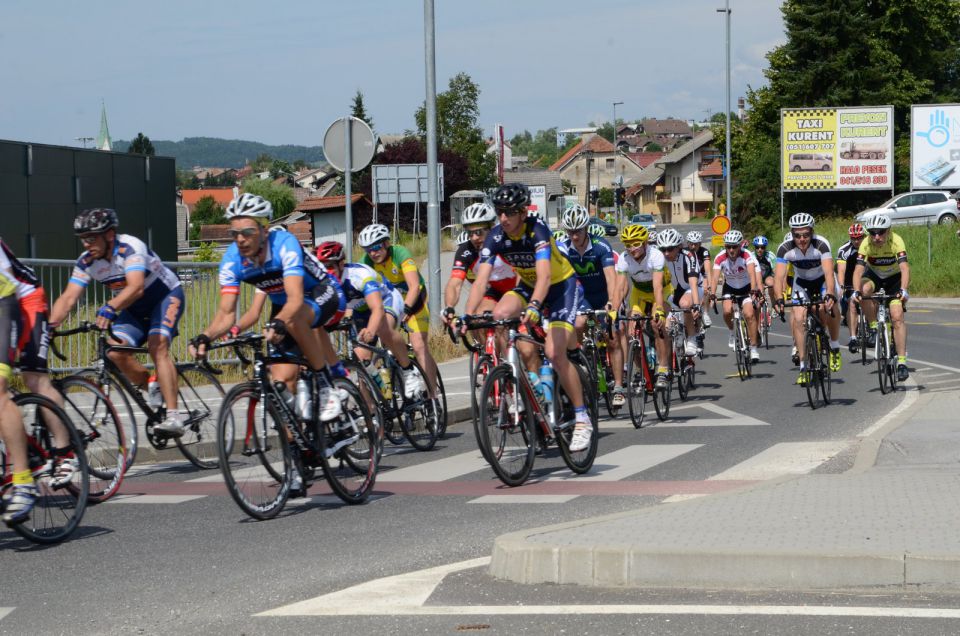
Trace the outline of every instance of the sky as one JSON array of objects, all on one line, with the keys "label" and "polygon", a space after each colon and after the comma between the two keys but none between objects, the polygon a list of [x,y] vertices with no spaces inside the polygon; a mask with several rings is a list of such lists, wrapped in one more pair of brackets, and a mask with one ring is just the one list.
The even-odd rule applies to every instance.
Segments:
[{"label": "sky", "polygon": [[[203,136],[250,140],[271,144],[321,145],[324,131],[334,119],[349,114],[353,96],[359,88],[379,134],[398,134],[415,127],[413,114],[425,97],[423,0],[322,0],[289,2],[138,0],[1,0],[0,19],[0,139],[77,146],[76,137],[98,135],[102,100],[106,107],[112,138],[131,140],[139,131],[158,141]],[[508,138],[523,130],[578,127],[610,120],[617,100],[617,117],[631,121],[645,116],[702,119],[725,108],[725,18],[715,11],[727,0],[482,0],[435,0],[437,88],[444,91],[451,76],[464,71],[480,86],[480,123],[488,136],[497,122],[503,124]],[[731,109],[748,88],[763,86],[767,52],[786,40],[777,0],[731,0]]]}]

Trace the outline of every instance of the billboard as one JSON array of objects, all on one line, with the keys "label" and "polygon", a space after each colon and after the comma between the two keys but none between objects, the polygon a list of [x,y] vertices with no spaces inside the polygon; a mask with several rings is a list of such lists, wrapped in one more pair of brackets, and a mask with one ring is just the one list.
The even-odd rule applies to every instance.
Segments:
[{"label": "billboard", "polygon": [[911,111],[911,189],[960,189],[960,173],[957,169],[960,164],[960,104],[940,104],[936,105],[913,105]]},{"label": "billboard", "polygon": [[871,107],[781,109],[781,188],[785,191],[847,190],[893,190],[893,106],[878,106]]}]

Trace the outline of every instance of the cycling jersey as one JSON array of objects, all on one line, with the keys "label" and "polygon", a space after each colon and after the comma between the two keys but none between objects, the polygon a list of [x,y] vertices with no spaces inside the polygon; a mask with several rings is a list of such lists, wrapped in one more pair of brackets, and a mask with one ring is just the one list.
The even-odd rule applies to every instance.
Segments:
[{"label": "cycling jersey", "polygon": [[409,250],[402,246],[392,245],[388,248],[388,254],[385,260],[379,264],[375,263],[368,254],[364,254],[361,263],[370,267],[380,274],[385,281],[401,291],[404,295],[410,290],[404,274],[411,272],[417,273],[421,290],[425,288],[425,283]]},{"label": "cycling jersey", "polygon": [[755,253],[754,254],[761,276],[761,282],[774,275],[775,264],[775,260],[768,250],[765,250],[763,255],[761,256]]},{"label": "cycling jersey", "polygon": [[[799,281],[814,281],[824,277],[824,261],[832,261],[831,248],[829,242],[819,235],[813,235],[806,252],[800,250],[793,239],[785,241],[777,249],[777,263],[793,264],[794,268],[794,278]],[[833,267],[831,263],[828,267]]]},{"label": "cycling jersey", "polygon": [[530,287],[535,287],[537,279],[536,264],[537,260],[550,260],[550,284],[554,285],[574,276],[574,270],[570,263],[559,251],[548,227],[541,221],[528,217],[518,236],[508,236],[501,225],[496,225],[489,233],[481,250],[480,259],[486,263],[494,264],[498,255],[516,271],[522,283]]},{"label": "cycling jersey", "polygon": [[865,238],[860,245],[857,255],[857,263],[865,266],[868,272],[873,274],[882,279],[887,279],[900,274],[899,263],[907,263],[907,255],[905,246],[901,236],[889,230],[889,235],[883,245],[878,246],[873,243],[870,237]]},{"label": "cycling jersey", "polygon": [[837,252],[837,262],[843,261],[847,264],[844,273],[844,280],[841,282],[844,287],[852,287],[853,281],[853,275],[857,261],[858,255],[858,246],[854,246],[851,240],[841,246]]},{"label": "cycling jersey", "polygon": [[609,244],[601,238],[588,236],[587,245],[585,251],[581,253],[572,243],[568,237],[556,242],[558,250],[565,256],[572,266],[583,287],[585,300],[591,308],[600,309],[604,307],[609,300],[609,292],[604,271],[605,267],[615,267],[613,251]]},{"label": "cycling jersey", "polygon": [[180,287],[180,282],[176,274],[162,263],[159,257],[141,241],[135,237],[125,234],[116,234],[110,258],[94,259],[87,250],[78,258],[69,282],[86,288],[93,279],[100,282],[117,294],[126,287],[126,274],[135,271],[144,272],[144,294],[126,309],[136,315],[147,315],[173,290]]},{"label": "cycling jersey", "polygon": [[689,277],[699,278],[701,269],[697,261],[697,256],[685,249],[680,248],[676,259],[672,261],[665,257],[666,265],[669,272],[671,280],[675,281],[679,290],[687,291],[691,289],[689,283]]},{"label": "cycling jersey", "polygon": [[16,287],[16,296],[21,299],[33,293],[40,286],[40,281],[33,269],[25,265],[17,258],[9,247],[0,238],[0,286],[5,283],[4,278],[13,281]]},{"label": "cycling jersey", "polygon": [[629,277],[634,287],[642,293],[653,295],[653,272],[662,272],[664,276],[663,281],[664,292],[666,295],[668,287],[672,292],[672,287],[670,271],[666,267],[666,260],[662,252],[656,247],[648,245],[643,259],[638,262],[628,251],[624,251],[617,262],[615,272]]},{"label": "cycling jersey", "polygon": [[757,261],[753,254],[747,250],[741,249],[738,255],[730,258],[725,250],[714,259],[713,270],[718,271],[723,275],[725,287],[737,290],[742,290],[751,287],[750,266],[756,267]]},{"label": "cycling jersey", "polygon": [[221,259],[219,274],[221,294],[239,294],[240,283],[245,282],[268,294],[272,304],[282,306],[286,301],[283,279],[290,276],[302,277],[304,293],[330,278],[320,262],[313,255],[304,252],[295,235],[283,230],[269,232],[262,248],[265,253],[263,265],[259,265],[253,260],[241,256],[236,243],[230,245]]},{"label": "cycling jersey", "polygon": [[381,278],[378,273],[369,266],[359,263],[345,263],[339,280],[346,299],[346,308],[360,312],[369,311],[366,301],[366,296],[371,293],[380,292],[382,301],[386,302],[392,295],[394,289],[392,285]]},{"label": "cycling jersey", "polygon": [[[456,279],[468,281],[472,283],[476,280],[476,268],[481,264],[480,251],[474,247],[472,243],[468,241],[459,245],[454,257],[454,261],[451,276]],[[516,275],[512,268],[499,255],[495,260],[488,282],[488,292],[492,290],[497,295],[501,295],[516,287]]]}]

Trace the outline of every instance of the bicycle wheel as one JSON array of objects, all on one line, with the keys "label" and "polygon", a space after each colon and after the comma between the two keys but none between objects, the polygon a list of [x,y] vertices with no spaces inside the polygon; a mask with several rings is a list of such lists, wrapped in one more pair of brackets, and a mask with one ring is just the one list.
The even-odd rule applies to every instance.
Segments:
[{"label": "bicycle wheel", "polygon": [[743,364],[746,374],[746,378],[740,378],[744,379],[752,377],[752,360],[750,354],[750,341],[747,330],[748,329],[746,320],[742,318],[739,322],[741,349],[740,347],[740,352],[743,357]]},{"label": "bicycle wheel", "polygon": [[390,387],[381,389],[384,396],[383,407],[385,415],[384,426],[384,434],[387,440],[396,445],[404,444],[405,438],[401,422],[403,418],[403,396],[404,386],[399,367],[392,363],[390,367]]},{"label": "bicycle wheel", "polygon": [[829,342],[826,335],[821,333],[819,336],[819,367],[820,371],[819,378],[821,396],[825,406],[830,404],[832,397],[831,378]]},{"label": "bicycle wheel", "polygon": [[479,359],[474,369],[474,374],[471,379],[472,385],[471,397],[472,405],[472,414],[474,433],[479,448],[487,461],[491,461],[487,456],[483,442],[484,432],[481,425],[480,410],[480,398],[487,378],[495,367],[493,360],[489,355],[484,354]]},{"label": "bicycle wheel", "polygon": [[681,346],[679,351],[675,349],[673,354],[674,360],[674,372],[677,382],[677,391],[682,402],[687,400],[689,388],[687,383],[688,379],[687,369],[688,363],[685,353],[685,349]]},{"label": "bicycle wheel", "polygon": [[643,358],[645,354],[638,342],[632,341],[629,346],[627,366],[627,374],[625,380],[627,392],[627,403],[631,421],[635,428],[641,428],[643,422],[647,392]]},{"label": "bicycle wheel", "polygon": [[199,469],[217,469],[218,461],[215,439],[217,413],[222,403],[225,392],[213,373],[204,368],[191,364],[177,365],[178,381],[178,408],[188,413],[184,435],[174,438],[177,446],[183,455]]},{"label": "bicycle wheel", "polygon": [[485,382],[480,403],[480,416],[483,444],[482,451],[498,478],[507,486],[519,486],[527,479],[534,463],[535,447],[532,408],[513,373],[512,367],[501,365],[492,370]]},{"label": "bicycle wheel", "polygon": [[[592,434],[589,446],[581,451],[571,451],[569,447],[575,429],[575,413],[573,404],[563,387],[561,383],[557,382],[557,388],[554,395],[554,405],[557,423],[554,433],[564,461],[571,470],[578,474],[585,473],[591,468],[597,454],[599,434],[596,410],[587,405],[591,415]],[[574,365],[583,388],[588,386],[589,377],[586,371],[579,365]]]},{"label": "bicycle wheel", "polygon": [[80,435],[90,474],[88,496],[91,502],[95,503],[107,500],[118,491],[126,471],[126,451],[122,425],[113,404],[95,384],[88,379],[80,376],[69,376],[54,382],[56,387],[63,397],[63,408]]},{"label": "bicycle wheel", "polygon": [[[412,399],[404,398],[402,410],[403,414],[400,421],[403,432],[407,439],[415,449],[422,451],[430,451],[434,446],[438,437],[437,425],[438,421],[438,415],[435,401],[429,398],[426,392],[421,392]],[[422,378],[426,378],[418,362],[411,359],[411,363]]]},{"label": "bicycle wheel", "polygon": [[897,382],[897,370],[898,358],[896,352],[896,347],[895,338],[892,330],[892,326],[887,322],[887,328],[889,332],[888,340],[889,344],[889,351],[887,367],[890,388],[891,392],[896,391]]},{"label": "bicycle wheel", "polygon": [[877,370],[881,393],[886,394],[894,388],[890,385],[890,380],[891,376],[888,369],[889,365],[889,345],[887,337],[886,323],[878,325],[876,340],[876,350]]},{"label": "bicycle wheel", "polygon": [[740,326],[740,321],[736,318],[734,318],[734,332],[735,338],[734,342],[735,360],[737,368],[738,376],[743,382],[746,379],[747,373],[745,366],[744,346],[742,330]]},{"label": "bicycle wheel", "polygon": [[382,455],[384,436],[383,424],[385,417],[381,402],[382,396],[376,384],[360,363],[349,360],[343,362],[348,377],[358,388],[370,414],[376,441],[378,465]]},{"label": "bicycle wheel", "polygon": [[662,421],[668,418],[670,408],[672,392],[672,379],[669,378],[665,388],[654,388],[653,395],[653,403],[659,420]]},{"label": "bicycle wheel", "polygon": [[321,440],[319,457],[326,479],[334,493],[347,504],[358,504],[364,502],[374,487],[378,465],[376,450],[376,438],[369,410],[358,388],[347,378],[335,378],[333,382],[335,387],[346,392],[348,397],[342,404],[342,414],[336,419],[319,423]]},{"label": "bicycle wheel", "polygon": [[858,310],[858,326],[857,337],[859,344],[861,363],[866,368],[867,360],[867,349],[868,343],[867,339],[868,331],[868,327],[862,307]]},{"label": "bicycle wheel", "polygon": [[133,406],[128,395],[122,388],[118,381],[111,376],[104,374],[102,382],[100,375],[92,371],[82,371],[78,375],[94,383],[111,403],[120,419],[123,430],[125,449],[126,471],[134,464],[138,448],[138,442],[139,438],[138,427]]},{"label": "bicycle wheel", "polygon": [[619,415],[620,409],[623,407],[614,405],[613,400],[615,381],[612,369],[608,361],[603,364],[602,372],[604,373],[607,390],[604,395],[604,397],[608,413],[611,418],[615,418]]},{"label": "bicycle wheel", "polygon": [[283,428],[275,409],[261,400],[260,387],[256,382],[246,382],[234,386],[224,399],[218,416],[216,443],[220,469],[230,495],[244,512],[255,519],[264,520],[275,517],[285,505],[290,491],[291,454],[288,445],[286,431],[279,433]]},{"label": "bicycle wheel", "polygon": [[436,394],[435,400],[437,437],[442,440],[445,437],[448,423],[447,419],[448,415],[447,400],[444,386],[441,374],[439,368],[437,368],[436,375]]},{"label": "bicycle wheel", "polygon": [[821,399],[821,375],[819,346],[817,337],[812,333],[808,332],[805,337],[805,347],[806,369],[808,376],[808,380],[806,384],[806,390],[809,403],[812,409],[816,409]]},{"label": "bicycle wheel", "polygon": [[[65,412],[47,397],[28,393],[14,396],[13,401],[19,410],[28,434],[28,456],[38,494],[34,507],[26,521],[13,526],[13,530],[29,541],[40,544],[53,544],[64,540],[76,530],[86,509],[89,493],[89,471],[81,437]],[[67,485],[57,487],[52,484],[54,473],[53,461],[54,443],[47,422],[53,420],[47,418],[56,418],[67,431],[77,464],[77,469]],[[0,463],[6,467],[7,461],[4,449],[0,448]],[[3,489],[7,488],[10,484],[4,479]]]},{"label": "bicycle wheel", "polygon": [[761,307],[760,316],[760,330],[762,342],[765,349],[769,349],[769,335],[771,318],[769,309],[766,303],[763,303]]}]

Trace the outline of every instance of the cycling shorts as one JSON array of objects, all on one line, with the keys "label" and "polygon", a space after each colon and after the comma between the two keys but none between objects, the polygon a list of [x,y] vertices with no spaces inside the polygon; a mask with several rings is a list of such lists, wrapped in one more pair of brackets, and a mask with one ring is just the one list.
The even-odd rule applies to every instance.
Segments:
[{"label": "cycling shorts", "polygon": [[745,296],[741,302],[741,306],[745,306],[752,301],[750,294],[750,287],[748,286],[741,288],[730,287],[725,281],[722,287],[721,295],[726,295],[728,294],[738,296]]},{"label": "cycling shorts", "polygon": [[[635,307],[639,307],[643,315],[651,315],[651,311],[654,306],[655,300],[653,293],[640,290],[636,286],[632,286],[629,298],[629,305],[631,310]],[[673,285],[667,285],[663,291],[665,302],[668,301],[674,290]]]},{"label": "cycling shorts", "polygon": [[19,338],[19,316],[20,310],[18,301],[14,295],[0,297],[0,377],[8,382],[12,379],[12,366],[15,356],[14,346]]},{"label": "cycling shorts", "polygon": [[864,273],[864,279],[871,281],[875,290],[883,290],[886,294],[890,295],[899,294],[901,287],[901,275],[898,271],[898,273],[886,278],[878,277],[872,270],[868,269]]},{"label": "cycling shorts", "polygon": [[[395,325],[399,323],[403,312],[403,299],[400,293],[397,289],[391,289],[389,290],[382,290],[381,294],[383,306],[385,313],[393,317],[395,321]],[[360,330],[366,327],[369,323],[372,313],[368,305],[361,310],[353,310],[352,319],[357,329]]]},{"label": "cycling shorts", "polygon": [[[332,277],[328,277],[306,292],[304,303],[311,311],[311,328],[315,329],[337,323],[341,320],[345,312],[346,301],[340,287],[333,281]],[[298,357],[302,355],[301,350],[291,333],[287,333],[280,345],[271,345],[268,349],[272,355],[283,355],[291,357]],[[284,305],[271,303],[270,320],[274,319],[282,309]]]},{"label": "cycling shorts", "polygon": [[185,307],[185,300],[183,288],[178,286],[172,289],[146,313],[132,313],[129,308],[120,312],[113,324],[113,331],[122,341],[131,346],[140,346],[147,340],[150,335],[159,335],[171,342],[178,333],[178,324]]},{"label": "cycling shorts", "polygon": [[[582,287],[576,277],[569,277],[550,286],[546,297],[543,303],[543,317],[548,327],[564,327],[572,332],[576,316],[577,309],[583,307],[581,303],[582,295]],[[508,293],[519,296],[524,302],[524,307],[529,302],[533,289],[521,283]]]},{"label": "cycling shorts", "polygon": [[16,348],[19,353],[18,363],[22,371],[30,372],[45,373],[49,372],[47,357],[49,349],[48,308],[45,293],[42,287],[37,287],[33,292],[20,299],[19,303],[20,311],[20,337],[16,344]]},{"label": "cycling shorts", "polygon": [[825,277],[822,276],[812,280],[796,279],[793,286],[793,297],[801,301],[805,302],[815,297],[823,297],[825,290]]}]

